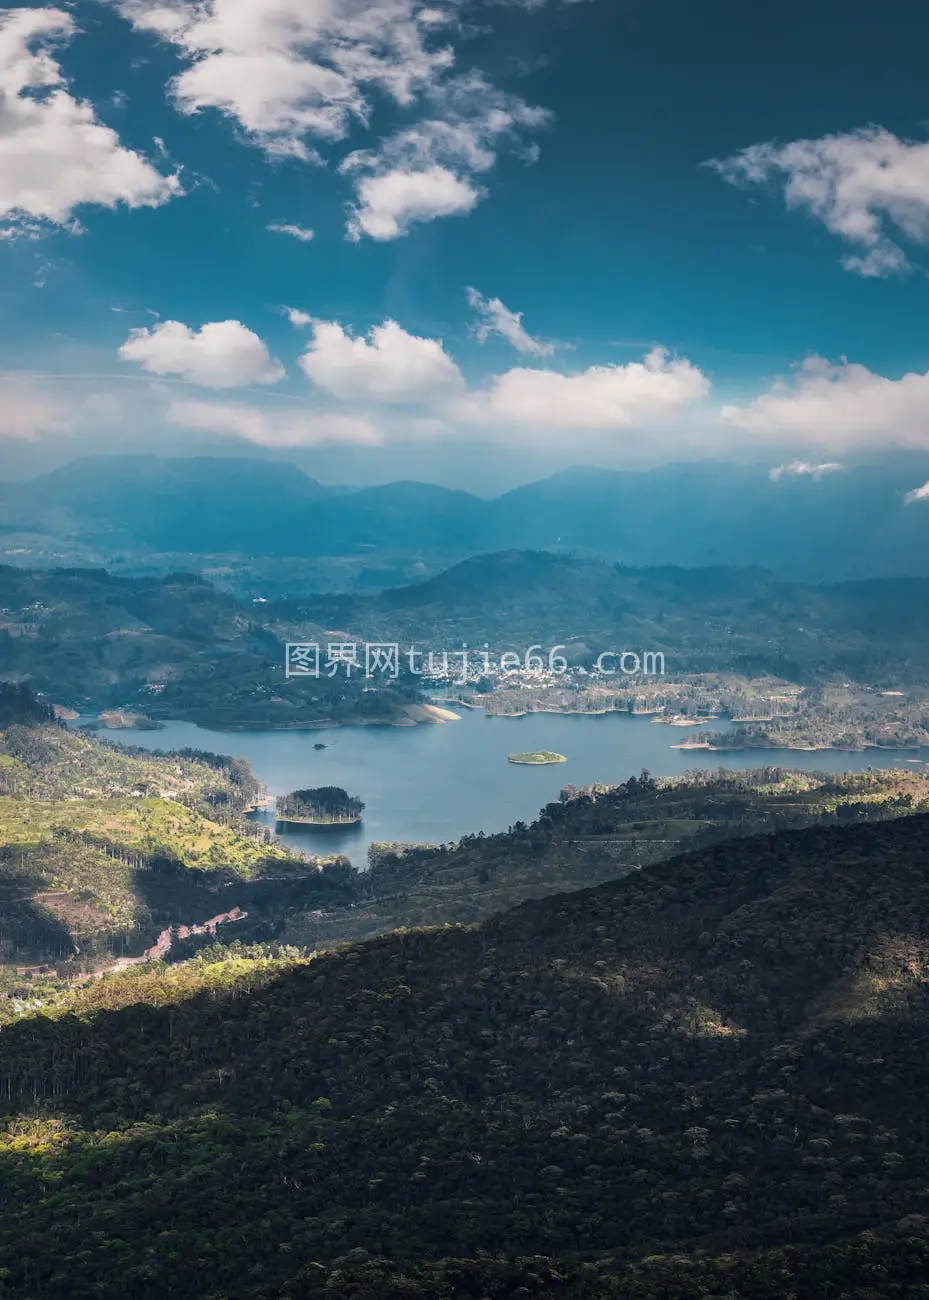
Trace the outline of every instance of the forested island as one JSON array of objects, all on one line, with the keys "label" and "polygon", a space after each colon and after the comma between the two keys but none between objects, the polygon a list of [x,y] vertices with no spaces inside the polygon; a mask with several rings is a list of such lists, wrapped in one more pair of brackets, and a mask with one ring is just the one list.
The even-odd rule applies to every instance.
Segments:
[{"label": "forested island", "polygon": [[523,765],[547,765],[567,762],[566,757],[553,751],[536,751],[516,753],[509,756],[507,761],[512,764]]},{"label": "forested island", "polygon": [[356,824],[362,820],[365,805],[359,798],[351,796],[341,787],[330,786],[297,790],[277,798],[276,803],[277,820],[283,823],[319,826]]}]

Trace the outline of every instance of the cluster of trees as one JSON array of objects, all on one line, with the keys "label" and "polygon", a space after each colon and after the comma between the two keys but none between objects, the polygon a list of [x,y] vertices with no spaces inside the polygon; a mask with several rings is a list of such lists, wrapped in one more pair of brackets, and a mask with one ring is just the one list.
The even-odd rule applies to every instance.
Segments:
[{"label": "cluster of trees", "polygon": [[340,787],[329,786],[297,790],[276,799],[277,817],[282,820],[332,824],[357,822],[363,814],[365,805],[359,798],[350,795]]},{"label": "cluster of trees", "polygon": [[814,748],[861,750],[871,747],[913,749],[929,747],[929,700],[918,695],[912,699],[894,702],[871,695],[860,695],[842,704],[814,695],[804,699],[796,712],[767,723],[746,723],[725,733],[702,732],[699,739],[719,749]]},{"label": "cluster of trees", "polygon": [[42,1015],[23,1014],[0,1034],[0,1104],[8,1116],[1,1142],[7,1209],[0,1227],[0,1276],[11,1294],[66,1300],[184,1295],[243,1300],[329,1295],[429,1297],[544,1295],[634,1297],[841,1295],[918,1297],[929,1258],[929,1131],[925,1123],[926,1063],[929,1059],[929,817],[911,817],[875,826],[813,829],[712,846],[598,888],[530,903],[479,926],[403,931],[308,960],[233,956],[93,982]]},{"label": "cluster of trees", "polygon": [[0,732],[12,725],[32,726],[54,724],[57,720],[53,707],[38,698],[27,681],[16,682],[0,681]]}]

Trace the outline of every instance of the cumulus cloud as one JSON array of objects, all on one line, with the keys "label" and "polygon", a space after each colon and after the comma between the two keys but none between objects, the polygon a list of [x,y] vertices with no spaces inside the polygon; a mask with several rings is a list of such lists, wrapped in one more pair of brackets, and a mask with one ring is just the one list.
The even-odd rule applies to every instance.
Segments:
[{"label": "cumulus cloud", "polygon": [[485,190],[458,176],[447,167],[432,165],[415,170],[388,167],[373,174],[360,177],[357,183],[357,203],[351,212],[348,229],[350,238],[356,241],[364,235],[376,240],[387,241],[405,235],[413,224],[448,216],[468,214],[486,194]]},{"label": "cumulus cloud", "polygon": [[240,0],[113,0],[133,25],[175,45],[189,64],[171,84],[176,106],[186,114],[213,107],[234,119],[255,141],[270,152],[307,159],[313,155],[306,138],[344,139],[352,120],[369,121],[372,91],[382,92],[404,107],[410,105],[421,88],[435,80],[454,58],[446,45],[436,42],[435,35],[454,21],[453,13],[420,7],[414,0],[351,0],[347,3],[309,3],[305,0],[264,0],[260,3],[244,3]]},{"label": "cumulus cloud", "polygon": [[377,445],[381,440],[374,426],[363,418],[340,414],[299,411],[269,411],[250,405],[201,402],[173,402],[167,409],[166,416],[168,423],[182,428],[231,436],[260,446],[278,448],[306,447],[337,443],[365,445]]},{"label": "cumulus cloud", "polygon": [[[448,81],[426,92],[434,116],[390,136],[377,151],[356,151],[343,160],[339,170],[355,178],[356,201],[350,211],[348,233],[355,241],[365,235],[376,240],[390,240],[406,234],[413,224],[443,216],[468,214],[487,193],[474,178],[490,170],[496,162],[498,149],[506,145],[519,147],[522,132],[548,126],[552,114],[494,88],[477,72]],[[533,161],[535,154],[523,150],[524,159]]]},{"label": "cumulus cloud", "polygon": [[654,348],[642,361],[619,365],[594,366],[575,374],[518,367],[494,378],[488,390],[470,394],[461,405],[462,416],[469,419],[523,425],[532,429],[565,430],[617,430],[669,418],[710,393],[710,382],[700,369],[686,359],[671,357],[665,348]]},{"label": "cumulus cloud", "polygon": [[835,364],[815,355],[802,363],[792,381],[780,380],[767,392],[745,406],[725,405],[719,414],[723,423],[754,433],[776,437],[798,435],[833,449],[873,444],[929,449],[929,374],[909,373],[896,380],[875,373],[862,365],[841,361]]},{"label": "cumulus cloud", "polygon": [[272,223],[267,226],[267,230],[271,232],[284,234],[301,242],[311,242],[314,237],[314,230],[293,224],[281,223]]},{"label": "cumulus cloud", "polygon": [[283,310],[290,324],[297,328],[305,328],[313,323],[313,318],[307,313],[299,309],[285,307]]},{"label": "cumulus cloud", "polygon": [[726,160],[713,160],[707,164],[733,184],[762,184],[773,179],[783,183],[787,207],[805,210],[855,249],[842,260],[845,269],[872,279],[910,270],[907,256],[887,231],[921,245],[929,244],[929,143],[903,140],[885,129],[872,126],[855,131],[782,145],[774,143],[755,144]]},{"label": "cumulus cloud", "polygon": [[76,28],[71,16],[57,8],[19,8],[0,13],[0,217],[11,219],[32,235],[44,223],[68,225],[81,205],[94,204],[112,208],[122,203],[131,208],[162,205],[181,192],[178,177],[163,175],[139,154],[121,146],[117,133],[98,121],[92,104],[72,97],[52,49],[55,42],[70,39]]},{"label": "cumulus cloud", "polygon": [[347,230],[350,238],[395,239],[416,223],[469,212],[486,193],[473,177],[492,168],[499,146],[547,123],[549,114],[491,86],[479,72],[455,76],[451,38],[461,30],[461,0],[434,7],[407,0],[342,0],[335,2],[288,0],[110,0],[131,23],[178,47],[187,65],[171,84],[172,97],[179,110],[188,114],[212,107],[232,118],[253,142],[270,153],[322,163],[316,142],[344,141],[354,124],[369,127],[377,96],[386,96],[406,111],[424,103],[425,119],[394,134],[373,150],[355,151],[342,164],[356,187]]},{"label": "cumulus cloud", "polygon": [[228,320],[205,324],[198,332],[178,321],[165,321],[151,328],[135,328],[119,351],[121,359],[138,363],[144,370],[162,376],[177,376],[202,386],[217,389],[276,383],[287,374],[282,365],[271,357],[265,344],[258,336],[240,322]]},{"label": "cumulus cloud", "polygon": [[921,486],[907,493],[904,498],[905,504],[910,504],[921,501],[929,500],[929,481]]},{"label": "cumulus cloud", "polygon": [[814,463],[801,460],[794,460],[774,468],[770,472],[770,477],[773,481],[777,481],[784,477],[811,477],[817,480],[826,474],[842,470],[842,465],[837,462]]},{"label": "cumulus cloud", "polygon": [[526,331],[522,323],[522,313],[511,312],[498,298],[486,299],[475,288],[468,288],[467,293],[469,304],[478,313],[479,319],[473,331],[479,342],[484,342],[493,334],[499,335],[521,353],[542,356],[554,355],[554,344],[537,340]]},{"label": "cumulus cloud", "polygon": [[464,380],[456,364],[445,351],[441,341],[414,336],[389,320],[371,330],[367,338],[355,338],[336,322],[313,321],[313,340],[300,362],[303,371],[316,386],[342,401],[373,401],[410,404],[445,398],[464,391]]}]

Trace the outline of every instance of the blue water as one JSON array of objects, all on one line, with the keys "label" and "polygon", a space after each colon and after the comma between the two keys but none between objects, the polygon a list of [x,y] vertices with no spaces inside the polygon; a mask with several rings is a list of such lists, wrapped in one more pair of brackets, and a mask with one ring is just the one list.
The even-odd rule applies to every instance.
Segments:
[{"label": "blue water", "polygon": [[[363,824],[339,829],[291,828],[280,833],[286,842],[314,854],[345,853],[359,867],[365,866],[368,845],[374,841],[443,843],[480,829],[488,833],[504,830],[518,820],[529,821],[568,784],[619,783],[646,768],[656,775],[672,775],[697,767],[747,768],[770,765],[834,772],[904,765],[914,751],[870,751],[859,753],[774,751],[720,754],[671,748],[682,741],[699,738],[700,728],[675,728],[625,714],[589,715],[531,714],[521,718],[488,718],[482,711],[463,709],[459,722],[403,728],[373,726],[297,732],[217,732],[183,722],[167,723],[162,731],[102,733],[119,743],[154,749],[199,748],[246,758],[271,795],[319,785],[340,785],[367,804]],[[567,763],[542,767],[516,766],[505,761],[511,752],[551,749],[567,756]],[[708,725],[721,731],[726,725],[718,721]],[[274,826],[273,813],[260,816]]]}]

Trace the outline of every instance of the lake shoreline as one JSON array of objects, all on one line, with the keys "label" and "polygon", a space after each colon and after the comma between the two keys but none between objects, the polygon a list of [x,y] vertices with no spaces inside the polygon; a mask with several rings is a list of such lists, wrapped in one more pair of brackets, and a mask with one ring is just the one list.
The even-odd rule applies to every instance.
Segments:
[{"label": "lake shoreline", "polygon": [[[437,844],[456,842],[464,835],[502,832],[518,821],[531,823],[546,804],[558,802],[564,786],[618,785],[646,769],[657,777],[681,775],[696,767],[741,769],[764,766],[833,772],[902,765],[913,753],[878,751],[867,753],[760,751],[697,752],[692,748],[700,733],[696,729],[674,736],[645,717],[611,709],[611,716],[532,714],[507,724],[487,727],[481,710],[463,708],[456,726],[340,727],[321,737],[318,728],[302,731],[254,730],[235,733],[211,731],[180,720],[159,733],[121,732],[112,734],[110,743],[163,751],[197,749],[233,755],[249,762],[269,801],[250,816],[275,833],[273,798],[307,786],[334,785],[355,791],[366,805],[362,825],[279,827],[284,845],[316,856],[343,854],[363,871],[370,845],[378,843]],[[567,764],[507,764],[510,753],[558,752],[569,757]],[[671,743],[679,738],[689,748],[680,750]],[[313,746],[322,739],[328,746],[319,753]],[[720,740],[731,743],[727,728]]]},{"label": "lake shoreline", "polygon": [[160,731],[177,722],[186,723],[205,730],[234,733],[257,733],[276,732],[287,733],[337,730],[356,727],[393,728],[440,725],[460,720],[460,716],[449,709],[428,703],[412,705],[408,715],[393,719],[373,719],[360,717],[351,719],[319,719],[308,721],[286,722],[263,721],[235,722],[212,716],[208,719],[198,712],[193,715],[182,713],[169,719],[147,719],[145,723],[133,724],[107,722],[104,715],[75,715],[74,722],[78,731],[141,732]]},{"label": "lake shoreline", "polygon": [[276,825],[299,827],[328,828],[342,829],[347,827],[360,825],[363,821],[363,816],[353,818],[326,820],[317,820],[297,818],[275,817]]},{"label": "lake shoreline", "polygon": [[669,747],[676,750],[701,750],[705,752],[724,753],[743,753],[762,754],[767,752],[817,753],[855,754],[873,752],[898,752],[917,753],[927,747],[918,745],[914,746],[902,744],[890,745],[839,746],[825,745],[793,745],[759,746],[746,745],[716,746],[705,743],[693,742],[684,742]]}]

